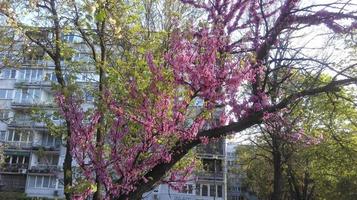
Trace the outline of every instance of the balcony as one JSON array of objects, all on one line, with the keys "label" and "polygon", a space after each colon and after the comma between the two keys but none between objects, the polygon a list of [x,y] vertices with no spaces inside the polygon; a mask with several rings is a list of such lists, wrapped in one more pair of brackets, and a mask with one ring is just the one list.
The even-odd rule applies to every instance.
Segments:
[{"label": "balcony", "polygon": [[46,124],[43,122],[35,122],[28,120],[29,121],[17,120],[16,119],[14,120],[13,121],[9,123],[8,127],[11,128],[23,128],[40,129],[44,129],[46,128]]},{"label": "balcony", "polygon": [[201,157],[214,158],[218,157],[218,158],[222,159],[225,157],[224,152],[224,143],[221,139],[220,141],[214,142],[212,142],[206,145],[199,145],[196,149],[197,154]]},{"label": "balcony", "polygon": [[30,173],[35,173],[48,174],[58,172],[62,170],[62,168],[60,166],[56,165],[38,164],[40,165],[29,167],[31,168],[27,171]]},{"label": "balcony", "polygon": [[22,164],[14,164],[6,163],[4,164],[3,164],[0,171],[3,173],[18,173],[25,174],[27,171],[28,167],[28,163]]},{"label": "balcony", "polygon": [[32,147],[32,142],[16,141],[5,141],[6,147],[6,149],[21,149],[30,150]]},{"label": "balcony", "polygon": [[60,144],[56,145],[47,145],[40,143],[36,143],[32,145],[32,150],[37,151],[41,150],[44,151],[48,152],[59,153],[60,149]]},{"label": "balcony", "polygon": [[46,66],[47,62],[42,59],[24,59],[22,63],[23,66],[39,67],[43,67]]},{"label": "balcony", "polygon": [[208,152],[208,153],[204,151],[200,152],[197,152],[198,156],[199,157],[205,159],[218,159],[222,160],[226,157],[223,155],[222,155],[211,153]]},{"label": "balcony", "polygon": [[42,80],[32,81],[20,80],[16,80],[15,85],[16,88],[21,88],[25,87],[23,88],[31,87],[29,88],[33,87],[36,88],[40,87],[42,88],[46,87],[44,88],[51,88],[52,84],[52,82],[48,80]]},{"label": "balcony", "polygon": [[194,174],[197,176],[198,180],[215,181],[223,181],[224,179],[224,173],[222,171],[214,173],[214,172],[203,171],[199,171]]},{"label": "balcony", "polygon": [[34,107],[38,107],[45,108],[43,107],[52,108],[56,107],[55,103],[51,102],[42,102],[26,101],[20,101],[22,102],[13,101],[11,105],[11,108],[14,109],[29,109]]}]

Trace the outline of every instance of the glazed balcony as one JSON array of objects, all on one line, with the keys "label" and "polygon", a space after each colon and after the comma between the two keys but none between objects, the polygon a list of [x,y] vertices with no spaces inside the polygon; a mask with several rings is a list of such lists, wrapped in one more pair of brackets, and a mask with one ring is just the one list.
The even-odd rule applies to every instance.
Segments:
[{"label": "glazed balcony", "polygon": [[32,149],[35,150],[39,150],[52,151],[56,152],[60,151],[61,144],[61,140],[52,136],[47,136],[50,137],[50,141],[44,141],[47,140],[43,138],[40,140],[34,141],[32,144]]}]

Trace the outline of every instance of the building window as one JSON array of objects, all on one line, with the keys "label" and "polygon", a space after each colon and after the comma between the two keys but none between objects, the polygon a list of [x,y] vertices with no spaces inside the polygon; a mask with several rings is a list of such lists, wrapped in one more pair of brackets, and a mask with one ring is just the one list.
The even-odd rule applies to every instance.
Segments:
[{"label": "building window", "polygon": [[188,192],[189,194],[193,194],[193,185],[189,184],[188,187]]},{"label": "building window", "polygon": [[36,176],[36,182],[35,187],[38,188],[42,188],[42,182],[44,177]]},{"label": "building window", "polygon": [[42,81],[43,79],[43,70],[41,69],[20,69],[18,72],[18,80],[23,81],[29,82]]},{"label": "building window", "polygon": [[50,73],[46,73],[44,80],[49,81],[57,81],[57,78],[54,72]]},{"label": "building window", "polygon": [[55,188],[56,186],[56,177],[52,176],[29,176],[28,179],[28,187],[31,188],[45,188],[43,189],[50,188]]},{"label": "building window", "polygon": [[210,195],[211,197],[215,197],[216,195],[216,189],[215,185],[210,185]]},{"label": "building window", "polygon": [[16,76],[16,70],[12,69],[2,69],[0,73],[0,78],[3,79],[14,79]]},{"label": "building window", "polygon": [[18,132],[15,132],[13,137],[13,141],[21,141],[19,140],[23,137],[21,137],[22,134]]},{"label": "building window", "polygon": [[86,102],[93,102],[94,98],[93,95],[88,92],[85,92],[85,96]]},{"label": "building window", "polygon": [[200,192],[201,187],[200,189],[200,184],[196,184],[196,190],[195,188],[196,192],[196,195],[200,195],[201,191]]},{"label": "building window", "polygon": [[69,43],[72,43],[74,40],[74,35],[65,35],[64,37],[63,35],[63,40]]},{"label": "building window", "polygon": [[217,195],[218,197],[222,197],[223,195],[223,190],[222,185],[218,185],[217,188]]},{"label": "building window", "polygon": [[1,110],[0,113],[0,120],[8,120],[10,117],[10,111],[6,110]]},{"label": "building window", "polygon": [[222,172],[223,168],[222,167],[222,160],[207,159],[203,159],[202,161],[204,170],[208,172],[214,173],[215,172]]},{"label": "building window", "polygon": [[98,77],[99,79],[98,75],[97,75],[93,73],[79,73],[81,74],[77,74],[76,77],[76,81],[79,82],[95,82],[99,80]]},{"label": "building window", "polygon": [[193,185],[189,184],[184,186],[183,187],[183,188],[181,192],[182,193],[189,194],[193,194]]},{"label": "building window", "polygon": [[58,179],[58,188],[64,188],[64,184],[63,179]]},{"label": "building window", "polygon": [[13,97],[13,90],[7,89],[0,89],[0,99],[12,99]]},{"label": "building window", "polygon": [[159,200],[158,195],[156,194],[154,194],[153,199],[155,200]]},{"label": "building window", "polygon": [[208,196],[208,186],[206,185],[202,185],[202,191],[201,196]]},{"label": "building window", "polygon": [[20,103],[34,103],[37,99],[37,101],[41,100],[41,89],[18,89],[20,90],[16,90],[15,97],[15,102]]},{"label": "building window", "polygon": [[28,164],[29,162],[29,156],[23,156],[11,155],[13,156],[8,156],[6,160],[5,161],[6,163],[11,164]]},{"label": "building window", "polygon": [[0,141],[5,141],[6,139],[6,131],[0,131]]},{"label": "building window", "polygon": [[43,155],[39,156],[38,160],[38,164],[43,166],[43,165],[47,166],[49,165],[53,166],[57,166],[59,158],[59,156],[55,154],[50,154],[46,155]]},{"label": "building window", "polygon": [[12,142],[21,142],[28,143],[32,142],[33,136],[32,138],[32,133],[30,131],[24,132],[25,131],[20,131],[10,130],[8,136],[7,141]]},{"label": "building window", "polygon": [[42,146],[48,146],[52,147],[54,146],[58,146],[60,145],[60,141],[59,139],[54,137],[55,136],[52,136],[46,132],[42,132]]}]

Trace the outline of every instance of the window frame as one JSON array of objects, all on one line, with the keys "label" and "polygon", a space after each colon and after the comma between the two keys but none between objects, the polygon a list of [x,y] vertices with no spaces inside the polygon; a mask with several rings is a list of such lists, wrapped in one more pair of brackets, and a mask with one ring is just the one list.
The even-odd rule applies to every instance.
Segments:
[{"label": "window frame", "polygon": [[[9,89],[1,88],[0,91],[0,99],[8,100],[12,100],[14,96],[13,93],[14,95],[13,89]],[[2,90],[4,92],[4,96],[3,98],[1,94]]]},{"label": "window frame", "polygon": [[[57,182],[57,178],[54,176],[36,175],[33,175],[29,176],[28,186],[29,188],[42,189],[56,189]],[[48,178],[48,183],[46,187],[45,188],[44,182],[45,184],[45,178]],[[38,184],[39,183],[41,184]]]},{"label": "window frame", "polygon": [[11,69],[5,68],[6,69],[2,69],[0,73],[0,79],[16,79],[16,71],[15,69]]}]

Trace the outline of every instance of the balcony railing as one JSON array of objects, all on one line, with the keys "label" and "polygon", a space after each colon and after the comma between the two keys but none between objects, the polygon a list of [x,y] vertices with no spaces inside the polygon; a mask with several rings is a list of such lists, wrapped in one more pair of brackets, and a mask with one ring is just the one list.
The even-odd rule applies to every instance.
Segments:
[{"label": "balcony railing", "polygon": [[223,181],[224,179],[224,173],[222,172],[215,172],[217,173],[204,171],[198,171],[200,172],[196,172],[195,175],[199,178],[197,179],[204,180],[212,180]]},{"label": "balcony railing", "polygon": [[32,81],[26,80],[16,80],[15,85],[17,88],[20,87],[25,87],[38,86],[51,87],[52,82],[48,80],[30,80]]},{"label": "balcony railing", "polygon": [[18,108],[23,108],[40,107],[55,107],[55,103],[53,102],[49,102],[39,101],[41,102],[35,101],[13,101],[11,105],[11,107],[15,109]]},{"label": "balcony railing", "polygon": [[39,164],[40,165],[30,167],[29,172],[30,173],[51,173],[61,171],[62,169],[61,167],[57,165],[53,165]]},{"label": "balcony railing", "polygon": [[223,160],[225,158],[224,155],[218,154],[209,153],[205,152],[197,152],[198,157],[202,158],[213,159],[218,159]]},{"label": "balcony railing", "polygon": [[30,149],[32,146],[32,142],[16,141],[5,141],[5,143],[7,146],[7,148],[12,149],[10,148],[21,149]]},{"label": "balcony railing", "polygon": [[38,66],[44,66],[42,65],[47,64],[41,59],[39,59],[35,60],[37,59],[32,60],[28,59],[24,59],[23,61],[23,65]]},{"label": "balcony railing", "polygon": [[32,149],[35,150],[41,150],[39,149],[46,151],[53,151],[57,152],[61,150],[60,149],[61,144],[57,144],[51,145],[45,144],[38,142],[40,143],[33,143],[32,145]]},{"label": "balcony railing", "polygon": [[11,127],[22,127],[39,128],[45,128],[46,126],[47,125],[43,122],[36,122],[28,120],[25,121],[21,120],[16,120],[16,119],[9,123],[10,128]]},{"label": "balcony railing", "polygon": [[61,146],[61,143],[50,144],[46,144],[41,142],[31,142],[13,141],[4,141],[5,144],[7,149],[14,149],[37,150],[54,151],[59,151]]},{"label": "balcony railing", "polygon": [[0,171],[3,172],[21,173],[26,173],[26,171],[28,168],[28,163],[22,164],[14,164],[6,163],[2,165]]},{"label": "balcony railing", "polygon": [[219,155],[224,156],[224,151],[223,142],[217,142],[213,143],[210,143],[206,145],[200,145],[196,148],[196,152],[199,154],[204,154]]}]

